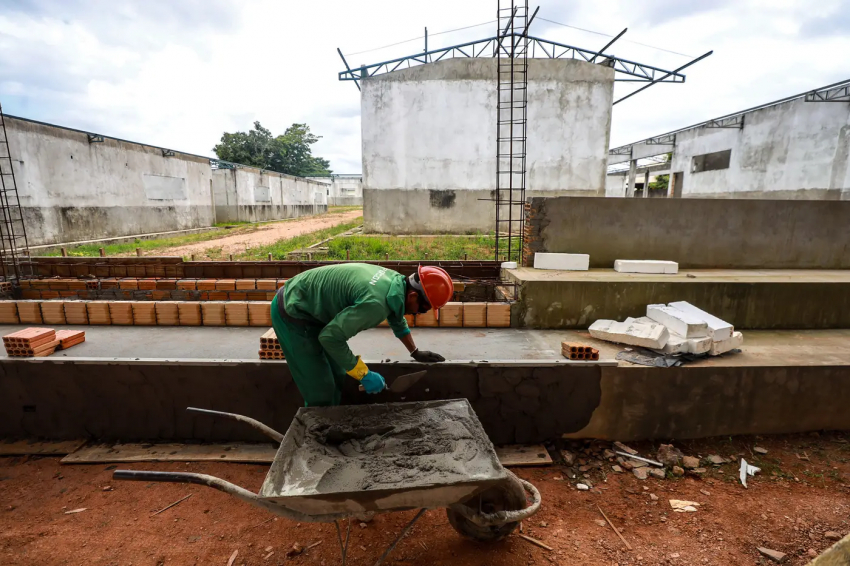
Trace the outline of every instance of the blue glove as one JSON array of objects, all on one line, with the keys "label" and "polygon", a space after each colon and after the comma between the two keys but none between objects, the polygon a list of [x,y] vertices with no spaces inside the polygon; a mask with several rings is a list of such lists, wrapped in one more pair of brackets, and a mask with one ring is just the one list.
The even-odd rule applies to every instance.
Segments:
[{"label": "blue glove", "polygon": [[368,371],[368,373],[362,378],[361,383],[367,393],[372,394],[376,394],[381,392],[387,387],[384,378],[379,374],[373,371]]}]

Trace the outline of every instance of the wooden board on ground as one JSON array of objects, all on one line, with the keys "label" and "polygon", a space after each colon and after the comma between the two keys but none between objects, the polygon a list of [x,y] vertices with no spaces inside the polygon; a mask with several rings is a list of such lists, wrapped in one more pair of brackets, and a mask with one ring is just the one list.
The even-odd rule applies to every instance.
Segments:
[{"label": "wooden board on ground", "polygon": [[126,463],[139,462],[174,461],[194,462],[217,461],[240,463],[272,463],[278,447],[273,444],[231,443],[221,444],[141,443],[131,443],[129,444],[101,444],[85,446],[61,460],[62,464]]},{"label": "wooden board on ground", "polygon": [[531,466],[544,466],[553,464],[552,459],[545,447],[541,444],[535,445],[512,445],[496,447],[496,452],[502,465],[508,467]]},{"label": "wooden board on ground", "polygon": [[[241,463],[271,464],[278,448],[272,444],[230,443],[222,444],[133,443],[131,444],[99,444],[84,446],[61,460],[63,464],[123,463],[168,461],[199,462],[210,461],[219,461]],[[504,466],[539,466],[552,464],[551,458],[543,445],[512,445],[496,448],[497,455]]]},{"label": "wooden board on ground", "polygon": [[13,456],[36,455],[52,456],[64,455],[72,453],[86,443],[86,439],[79,439],[60,441],[45,441],[30,439],[24,439],[22,440],[4,440],[0,441],[0,456]]}]

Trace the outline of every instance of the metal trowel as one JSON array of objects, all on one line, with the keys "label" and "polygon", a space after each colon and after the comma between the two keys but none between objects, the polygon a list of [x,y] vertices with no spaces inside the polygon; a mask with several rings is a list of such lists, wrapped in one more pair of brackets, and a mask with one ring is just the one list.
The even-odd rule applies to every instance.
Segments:
[{"label": "metal trowel", "polygon": [[[402,393],[406,391],[426,375],[427,370],[423,370],[400,376],[394,379],[391,384],[387,385],[386,389],[394,393]],[[364,387],[360,385],[358,390],[363,391]]]}]

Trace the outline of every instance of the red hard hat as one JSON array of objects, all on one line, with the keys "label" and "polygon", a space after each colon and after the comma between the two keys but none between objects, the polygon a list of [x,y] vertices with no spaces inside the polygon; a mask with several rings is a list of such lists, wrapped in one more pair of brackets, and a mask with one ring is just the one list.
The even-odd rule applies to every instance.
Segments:
[{"label": "red hard hat", "polygon": [[433,266],[419,266],[418,271],[419,280],[426,298],[436,313],[442,307],[451,300],[454,290],[453,281],[446,271],[441,268]]}]

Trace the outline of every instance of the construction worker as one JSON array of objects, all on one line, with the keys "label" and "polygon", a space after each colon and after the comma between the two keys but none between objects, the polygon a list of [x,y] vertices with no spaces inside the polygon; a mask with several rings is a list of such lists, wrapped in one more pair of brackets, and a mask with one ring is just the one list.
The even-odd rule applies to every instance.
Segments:
[{"label": "construction worker", "polygon": [[348,340],[363,330],[376,327],[385,320],[416,361],[426,363],[441,362],[445,359],[437,353],[419,350],[414,343],[404,315],[425,313],[433,309],[435,313],[451,299],[453,292],[452,279],[442,268],[422,265],[409,277],[378,265],[358,263],[346,263],[310,269],[292,278],[278,291],[271,304],[272,324],[294,380],[307,406],[339,405],[343,385],[347,376],[359,381],[367,393],[377,394],[386,388],[382,375],[369,369],[359,356],[354,355],[347,344]]}]

